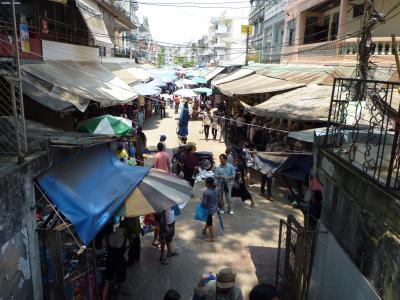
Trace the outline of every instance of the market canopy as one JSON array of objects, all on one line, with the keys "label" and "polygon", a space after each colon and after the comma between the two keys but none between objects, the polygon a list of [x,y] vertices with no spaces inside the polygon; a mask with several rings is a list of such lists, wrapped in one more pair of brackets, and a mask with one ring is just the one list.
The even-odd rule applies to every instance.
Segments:
[{"label": "market canopy", "polygon": [[256,71],[257,74],[264,75],[270,77],[305,84],[315,84],[328,85],[332,86],[335,78],[349,78],[354,71],[354,67],[347,67],[343,66],[337,67],[328,66],[306,65],[279,65],[271,64],[264,68]]},{"label": "market canopy", "polygon": [[305,181],[308,179],[313,163],[313,153],[302,153],[280,152],[255,152],[252,156],[254,160],[255,164],[255,168],[264,174],[283,175],[291,178],[296,180]]},{"label": "market canopy", "polygon": [[252,94],[269,93],[281,91],[285,91],[305,86],[304,84],[278,79],[273,78],[257,74],[255,74],[236,80],[223,84],[218,85],[218,89],[224,94],[231,97],[237,95],[245,95]]},{"label": "market canopy", "polygon": [[197,86],[197,83],[196,82],[189,79],[181,79],[176,81],[175,80],[175,85],[178,87],[188,87]]},{"label": "market canopy", "polygon": [[192,90],[190,89],[180,89],[176,91],[175,90],[174,95],[175,95],[188,98],[195,97],[198,95]]},{"label": "market canopy", "polygon": [[254,106],[250,106],[242,102],[242,104],[248,112],[259,116],[279,118],[303,121],[327,121],[328,119],[331,97],[332,88],[319,85],[311,85],[274,96],[262,103]]},{"label": "market canopy", "polygon": [[241,68],[235,72],[225,77],[218,80],[216,80],[214,79],[211,83],[212,86],[217,86],[221,84],[233,81],[250,75],[255,73],[255,71],[251,69],[243,68]]},{"label": "market canopy", "polygon": [[206,96],[211,96],[212,94],[212,89],[203,87],[201,87],[192,89],[194,92],[201,94],[205,93],[208,95]]},{"label": "market canopy", "polygon": [[108,47],[113,45],[113,42],[111,40],[105,24],[104,22],[103,15],[96,2],[92,0],[75,0],[76,4],[82,16],[82,17],[88,28],[94,41],[95,45],[100,46]]},{"label": "market canopy", "polygon": [[191,80],[198,84],[203,84],[207,83],[207,81],[204,77],[196,76],[197,77],[192,77]]},{"label": "market canopy", "polygon": [[136,167],[128,166],[119,160],[111,150],[108,144],[91,147],[65,159],[55,164],[47,171],[37,178],[39,184],[50,200],[55,204],[57,208],[74,226],[80,238],[85,245],[89,244],[108,221],[120,208],[126,199],[147,174],[149,169],[145,167]]},{"label": "market canopy", "polygon": [[137,98],[137,94],[125,83],[101,64],[96,62],[51,61],[46,61],[39,63],[21,65],[24,93],[43,105],[57,111],[63,111],[68,108],[75,107],[82,112],[85,111],[91,100],[97,102],[103,107],[123,104]]},{"label": "market canopy", "polygon": [[131,74],[137,78],[141,79],[140,80],[140,81],[145,82],[151,80],[154,76],[154,75],[150,73],[150,72],[139,67],[135,67],[127,65],[123,67]]},{"label": "market canopy", "polygon": [[142,80],[131,73],[127,71],[124,67],[119,64],[115,63],[103,63],[102,65],[104,66],[116,76],[119,78],[128,85],[130,85],[138,83]]},{"label": "market canopy", "polygon": [[204,75],[204,78],[208,81],[212,80],[212,79],[226,69],[224,68],[226,67],[217,67],[213,69],[208,72]]},{"label": "market canopy", "polygon": [[131,88],[138,94],[144,96],[148,96],[157,95],[161,94],[161,89],[155,86],[148,83],[142,83],[140,84],[135,85]]}]

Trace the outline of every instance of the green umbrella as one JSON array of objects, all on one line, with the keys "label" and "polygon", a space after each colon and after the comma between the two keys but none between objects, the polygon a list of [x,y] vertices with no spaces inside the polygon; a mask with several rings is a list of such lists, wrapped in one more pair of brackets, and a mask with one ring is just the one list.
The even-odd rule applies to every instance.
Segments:
[{"label": "green umbrella", "polygon": [[200,93],[206,93],[208,97],[209,96],[212,95],[212,89],[203,87],[198,87],[200,88],[196,88],[192,89],[194,92],[202,94]]},{"label": "green umbrella", "polygon": [[110,115],[103,115],[96,117],[92,118],[82,121],[78,126],[77,131],[86,133],[97,134],[122,135],[132,134],[132,121],[128,119],[117,117]]},{"label": "green umbrella", "polygon": [[203,84],[207,83],[207,80],[205,78],[198,76],[191,78],[191,80],[199,84]]}]

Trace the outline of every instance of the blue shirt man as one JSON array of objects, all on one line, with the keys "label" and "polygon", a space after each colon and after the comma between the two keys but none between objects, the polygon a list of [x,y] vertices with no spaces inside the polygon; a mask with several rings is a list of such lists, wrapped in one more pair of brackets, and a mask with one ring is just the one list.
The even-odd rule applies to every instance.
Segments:
[{"label": "blue shirt man", "polygon": [[[235,170],[233,166],[227,162],[227,157],[224,153],[219,156],[220,162],[220,166],[216,170],[214,174],[218,184],[218,188],[220,195],[221,202],[220,207],[224,207],[224,202],[223,197],[225,194],[225,199],[228,204],[228,213],[232,215],[234,214],[231,205],[231,191],[233,183],[235,176]],[[224,212],[223,210],[220,210],[220,214]]]}]

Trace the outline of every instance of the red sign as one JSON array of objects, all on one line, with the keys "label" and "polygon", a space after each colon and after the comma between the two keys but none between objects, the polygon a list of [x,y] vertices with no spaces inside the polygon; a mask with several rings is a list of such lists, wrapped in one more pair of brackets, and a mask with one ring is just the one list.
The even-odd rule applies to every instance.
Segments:
[{"label": "red sign", "polygon": [[48,27],[48,23],[47,20],[43,20],[41,21],[42,27],[42,32],[47,34],[48,33],[49,33]]}]

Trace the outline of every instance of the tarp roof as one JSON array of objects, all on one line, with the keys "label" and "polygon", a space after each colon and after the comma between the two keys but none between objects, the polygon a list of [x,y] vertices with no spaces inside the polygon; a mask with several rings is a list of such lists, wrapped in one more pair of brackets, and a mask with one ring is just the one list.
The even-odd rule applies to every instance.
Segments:
[{"label": "tarp roof", "polygon": [[214,79],[211,83],[212,86],[218,86],[218,85],[233,81],[250,75],[255,73],[255,71],[251,69],[243,68],[242,68],[227,76],[217,80]]},{"label": "tarp roof", "polygon": [[225,69],[225,67],[216,67],[205,74],[204,77],[207,81],[211,80]]},{"label": "tarp roof", "polygon": [[114,44],[111,40],[108,32],[104,22],[103,15],[96,2],[92,0],[75,0],[76,4],[93,38],[96,45],[101,46],[111,46]]},{"label": "tarp roof", "polygon": [[[103,107],[121,104],[128,102],[136,98],[137,96],[130,87],[117,77],[105,67],[99,63],[95,62],[50,61],[46,61],[41,63],[27,64],[22,65],[22,76],[24,83],[24,92],[40,103],[56,111],[62,111],[73,106],[83,112],[91,100],[98,102]],[[41,94],[48,97],[45,99],[40,99]],[[52,101],[48,104],[46,100]]]},{"label": "tarp roof", "polygon": [[103,65],[115,75],[128,85],[132,85],[140,82],[142,80],[141,79],[135,76],[130,72],[129,72],[122,66],[118,64],[114,63],[103,63]]},{"label": "tarp roof", "polygon": [[354,67],[334,67],[324,66],[302,65],[268,65],[268,66],[255,72],[259,74],[279,79],[305,84],[310,84],[333,85],[334,78],[346,78],[350,77],[354,70]]},{"label": "tarp roof", "polygon": [[327,121],[329,113],[332,89],[329,87],[317,85],[311,85],[274,96],[262,103],[254,106],[250,106],[242,102],[245,110],[253,114],[261,116],[296,120],[303,121]]},{"label": "tarp roof", "polygon": [[279,91],[283,91],[297,88],[305,86],[304,84],[287,81],[273,78],[257,74],[255,74],[236,80],[223,84],[219,84],[218,88],[222,93],[228,96],[241,95],[251,94],[270,93]]},{"label": "tarp roof", "polygon": [[110,149],[108,145],[99,145],[82,151],[55,164],[47,171],[38,178],[38,182],[41,187],[49,198],[57,207],[61,212],[74,226],[82,242],[87,245],[93,240],[96,235],[108,221],[118,210],[130,194],[146,175],[149,169],[145,167],[136,167],[128,166],[119,160]]},{"label": "tarp roof", "polygon": [[142,82],[148,81],[153,78],[154,78],[154,75],[150,73],[150,72],[139,67],[134,67],[127,65],[123,67],[131,74],[135,77],[140,79]]}]

